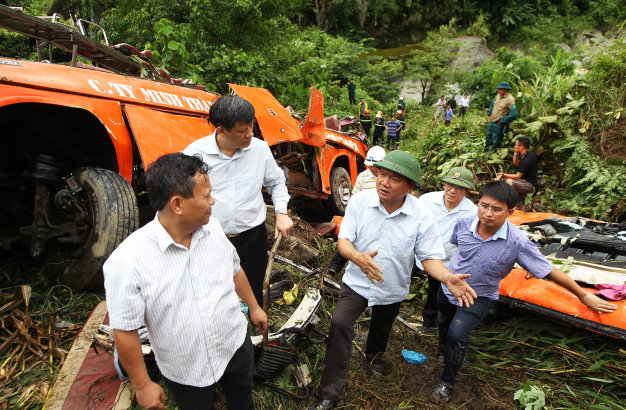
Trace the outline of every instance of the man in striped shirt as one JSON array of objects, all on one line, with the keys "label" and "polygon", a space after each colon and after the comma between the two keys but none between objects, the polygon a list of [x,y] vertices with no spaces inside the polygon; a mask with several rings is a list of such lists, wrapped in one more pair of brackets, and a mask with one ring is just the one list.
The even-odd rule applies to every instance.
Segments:
[{"label": "man in striped shirt", "polygon": [[249,306],[249,317],[259,331],[267,329],[267,316],[256,301],[233,245],[229,242],[217,221],[210,217],[213,200],[206,166],[199,157],[175,153],[158,158],[147,171],[146,182],[151,206],[157,210],[155,219],[128,237],[111,255],[103,267],[109,318],[120,360],[134,387],[139,404],[150,409],[165,409],[165,396],[162,387],[150,380],[144,363],[137,329],[145,322],[158,366],[169,390],[178,406],[185,409],[212,408],[215,386],[219,382],[230,409],[254,409],[251,395],[254,353],[247,331],[247,321],[240,309],[238,296]]},{"label": "man in striped shirt", "polygon": [[387,132],[387,149],[390,150],[399,149],[399,133],[402,128],[402,124],[396,120],[396,116],[392,116],[390,121],[386,121],[385,125]]}]

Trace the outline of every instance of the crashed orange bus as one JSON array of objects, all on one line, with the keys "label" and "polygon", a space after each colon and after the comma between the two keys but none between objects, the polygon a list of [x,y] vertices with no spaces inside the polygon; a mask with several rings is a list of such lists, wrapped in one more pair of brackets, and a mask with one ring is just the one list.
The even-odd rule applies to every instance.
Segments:
[{"label": "crashed orange bus", "polygon": [[[0,127],[3,137],[0,165],[0,190],[4,198],[0,210],[0,252],[24,249],[58,271],[61,281],[77,289],[101,281],[101,265],[119,243],[153,213],[147,206],[144,179],[146,167],[160,155],[183,150],[188,144],[213,132],[215,128],[207,121],[211,106],[219,95],[175,79],[150,64],[149,59],[129,45],[108,46],[94,41],[76,28],[43,20],[0,5],[0,27],[37,39],[38,63],[0,56]],[[322,95],[312,87],[309,114],[300,122],[266,90],[230,84],[231,90],[255,105],[257,125],[254,136],[266,140],[287,176],[291,195],[317,199],[332,213],[343,213],[357,175],[362,170],[367,147],[359,136],[325,128]],[[44,54],[51,59],[53,45],[71,53],[71,64],[56,64],[44,60]],[[139,78],[143,70],[151,79]],[[80,63],[79,56],[93,64]]]}]

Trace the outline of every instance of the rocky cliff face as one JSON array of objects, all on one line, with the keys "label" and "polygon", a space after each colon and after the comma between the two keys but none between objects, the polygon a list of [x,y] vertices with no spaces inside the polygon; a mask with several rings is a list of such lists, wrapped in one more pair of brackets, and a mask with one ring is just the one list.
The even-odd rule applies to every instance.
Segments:
[{"label": "rocky cliff face", "polygon": [[[495,55],[487,46],[485,38],[476,36],[462,36],[454,39],[450,42],[450,46],[453,52],[457,55],[452,61],[449,68],[454,71],[460,71],[471,72],[478,68],[488,59]],[[401,79],[398,82],[401,88],[401,94],[406,99],[410,99],[421,102],[422,99],[421,88],[417,81],[413,81]],[[456,87],[452,86],[453,90]]]},{"label": "rocky cliff face", "polygon": [[455,71],[464,71],[471,72],[478,68],[488,59],[494,56],[494,53],[487,46],[485,38],[476,36],[462,36],[454,39],[455,46],[457,55],[451,64],[451,69]]}]

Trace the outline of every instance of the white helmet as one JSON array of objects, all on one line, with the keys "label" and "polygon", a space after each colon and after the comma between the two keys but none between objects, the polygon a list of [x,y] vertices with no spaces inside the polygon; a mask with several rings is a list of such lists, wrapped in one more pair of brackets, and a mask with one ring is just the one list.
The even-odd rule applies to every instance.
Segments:
[{"label": "white helmet", "polygon": [[371,166],[376,162],[383,160],[386,155],[385,149],[379,146],[374,146],[368,150],[364,164],[368,166]]},{"label": "white helmet", "polygon": [[405,99],[401,96],[398,98],[401,100]]}]

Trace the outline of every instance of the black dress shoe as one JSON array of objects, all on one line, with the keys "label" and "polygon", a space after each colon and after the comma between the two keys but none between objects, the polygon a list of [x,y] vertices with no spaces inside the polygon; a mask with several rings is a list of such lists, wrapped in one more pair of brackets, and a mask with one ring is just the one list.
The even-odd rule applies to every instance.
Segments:
[{"label": "black dress shoe", "polygon": [[382,358],[379,357],[375,357],[370,363],[369,367],[371,371],[380,375],[386,375],[386,367],[385,363]]},{"label": "black dress shoe", "polygon": [[326,400],[325,398],[324,400],[320,400],[313,405],[307,408],[309,409],[306,410],[315,410],[332,409],[337,407],[338,405],[338,401]]},{"label": "black dress shoe", "polygon": [[422,335],[435,335],[437,334],[437,330],[433,327],[430,327],[424,326],[418,329],[418,333]]}]

